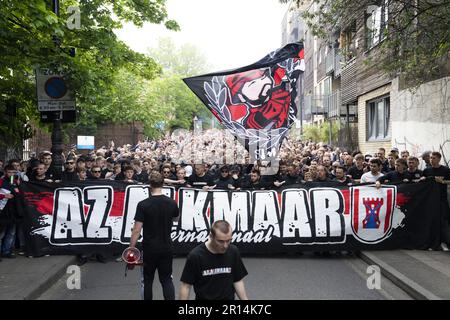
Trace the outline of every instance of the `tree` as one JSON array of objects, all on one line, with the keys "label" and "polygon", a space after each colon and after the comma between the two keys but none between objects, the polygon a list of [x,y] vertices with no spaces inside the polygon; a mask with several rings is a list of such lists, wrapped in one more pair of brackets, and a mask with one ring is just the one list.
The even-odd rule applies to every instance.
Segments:
[{"label": "tree", "polygon": [[[140,26],[145,22],[164,23],[168,29],[179,29],[176,21],[168,20],[164,0],[119,1],[105,0],[70,0],[60,1],[60,16],[53,14],[50,5],[51,1],[39,0],[29,1],[12,0],[0,2],[0,51],[2,55],[0,62],[0,112],[5,111],[11,104],[18,108],[17,116],[0,119],[0,136],[6,137],[4,144],[21,144],[27,130],[11,130],[11,128],[23,128],[30,119],[37,118],[37,103],[35,95],[34,70],[38,68],[47,68],[59,74],[64,74],[72,91],[75,92],[78,108],[81,114],[81,125],[91,121],[83,116],[92,114],[114,91],[113,82],[119,69],[125,69],[145,79],[154,79],[162,70],[152,58],[133,51],[116,37],[113,30],[121,27],[123,22],[130,21]],[[80,29],[70,30],[66,23],[70,15],[68,6],[78,6],[80,10]],[[75,48],[76,55],[72,56]]]},{"label": "tree", "polygon": [[88,107],[83,107],[83,115],[74,127],[79,132],[95,132],[98,125],[109,122],[116,123],[127,123],[138,121],[144,123],[144,134],[151,138],[157,138],[164,134],[164,130],[172,130],[178,128],[190,129],[193,123],[192,119],[196,115],[200,118],[209,119],[211,115],[208,110],[183,82],[182,78],[188,75],[204,72],[205,59],[196,48],[190,45],[185,45],[178,48],[168,39],[163,39],[157,49],[153,49],[151,54],[158,64],[162,66],[160,75],[150,80],[141,74],[129,70],[125,67],[118,69],[109,82],[100,81],[97,87],[101,88],[102,95],[98,96],[86,94],[89,100],[85,102]]},{"label": "tree", "polygon": [[[328,121],[326,121],[318,125],[313,124],[309,125],[305,125],[303,135],[303,139],[309,139],[316,142],[325,142],[325,143],[329,142],[330,136],[330,125]],[[340,123],[338,122],[334,122],[331,129],[332,133],[331,141],[332,145],[337,139],[339,133]]]},{"label": "tree", "polygon": [[170,38],[159,38],[157,47],[149,50],[150,55],[156,62],[162,66],[165,75],[177,75],[180,77],[188,77],[204,73],[205,73],[212,67],[208,64],[204,55],[200,52],[198,48],[191,44],[184,44],[178,48]]},{"label": "tree", "polygon": [[[325,39],[335,30],[345,26],[351,16],[368,13],[371,7],[378,6],[384,6],[388,8],[388,16],[386,28],[381,30],[383,39],[380,43],[377,57],[377,64],[385,71],[393,76],[402,75],[408,84],[415,86],[440,77],[444,74],[450,73],[450,0],[425,0],[415,1],[393,0],[314,0],[310,1],[300,0],[293,0],[299,5],[310,3],[318,6],[318,10],[314,12],[304,11],[302,14],[313,34]],[[363,27],[370,31],[370,26],[366,25]],[[280,2],[288,2],[288,0],[280,0]],[[355,36],[360,32],[356,29]]]},{"label": "tree", "polygon": [[163,38],[159,40],[158,47],[150,50],[150,54],[163,68],[163,75],[159,78],[155,79],[150,82],[149,94],[147,98],[147,105],[159,110],[163,110],[163,117],[157,121],[165,121],[167,129],[173,130],[178,128],[191,129],[193,125],[193,118],[196,116],[204,121],[211,118],[211,113],[183,82],[182,78],[200,74],[207,72],[210,67],[205,58],[196,47],[188,44],[178,47],[168,38]]}]

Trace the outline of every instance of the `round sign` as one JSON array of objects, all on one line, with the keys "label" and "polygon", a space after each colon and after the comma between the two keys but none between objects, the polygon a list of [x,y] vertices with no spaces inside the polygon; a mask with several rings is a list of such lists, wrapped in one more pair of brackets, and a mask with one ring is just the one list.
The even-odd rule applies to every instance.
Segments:
[{"label": "round sign", "polygon": [[46,82],[44,87],[46,94],[50,97],[55,99],[59,99],[66,95],[68,89],[63,78],[59,77],[50,77]]}]

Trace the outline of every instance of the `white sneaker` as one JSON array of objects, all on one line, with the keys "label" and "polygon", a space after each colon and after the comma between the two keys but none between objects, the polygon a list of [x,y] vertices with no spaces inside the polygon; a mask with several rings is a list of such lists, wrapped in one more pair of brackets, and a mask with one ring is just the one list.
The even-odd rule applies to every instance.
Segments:
[{"label": "white sneaker", "polygon": [[449,251],[449,249],[446,243],[441,243],[441,247],[442,251]]},{"label": "white sneaker", "polygon": [[119,257],[114,261],[119,262],[123,262],[123,261],[122,257]]}]

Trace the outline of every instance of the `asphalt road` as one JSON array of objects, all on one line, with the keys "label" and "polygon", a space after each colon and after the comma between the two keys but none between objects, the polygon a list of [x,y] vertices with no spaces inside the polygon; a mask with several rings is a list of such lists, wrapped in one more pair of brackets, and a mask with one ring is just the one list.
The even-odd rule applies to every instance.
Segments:
[{"label": "asphalt road", "polygon": [[[355,257],[344,256],[320,257],[308,254],[302,256],[294,255],[290,256],[260,257],[244,257],[244,262],[249,274],[244,280],[249,298],[255,300],[307,300],[311,299],[364,300],[409,299],[407,295],[382,276],[381,281],[381,289],[368,289],[366,279],[370,276],[367,272],[367,264]],[[131,300],[140,299],[140,291],[139,284],[140,272],[138,268],[128,272],[128,276],[124,277],[124,264],[113,260],[104,264],[94,261],[90,261],[81,267],[81,288],[69,290],[67,284],[68,274],[59,279],[53,286],[42,295],[40,299],[51,300],[55,299],[62,300]],[[173,265],[173,272],[175,288],[178,296],[179,279],[185,262],[185,257],[175,257]],[[163,299],[160,285],[156,276],[153,287],[155,300]],[[193,299],[193,292],[191,292],[191,299]]]}]

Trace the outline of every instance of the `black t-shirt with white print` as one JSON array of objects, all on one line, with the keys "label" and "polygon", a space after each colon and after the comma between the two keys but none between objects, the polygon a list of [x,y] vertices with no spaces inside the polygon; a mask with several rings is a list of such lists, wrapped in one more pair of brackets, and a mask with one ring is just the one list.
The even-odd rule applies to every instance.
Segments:
[{"label": "black t-shirt with white print", "polygon": [[205,186],[213,186],[214,184],[214,180],[212,176],[207,173],[203,176],[201,177],[197,176],[194,172],[187,180],[188,184],[194,188],[198,188],[200,189],[204,187]]},{"label": "black t-shirt with white print", "polygon": [[227,251],[223,254],[215,254],[209,251],[204,243],[191,250],[189,254],[181,277],[181,281],[193,285],[196,296],[196,300],[235,300],[235,292],[233,284],[244,278],[248,273],[242,261],[238,248],[234,245],[230,245]]},{"label": "black t-shirt with white print", "polygon": [[155,195],[138,203],[135,216],[135,221],[143,222],[143,244],[144,252],[156,253],[173,252],[173,246],[171,236],[171,231],[173,223],[173,219],[179,215],[179,210],[176,202],[172,199],[164,195]]}]

